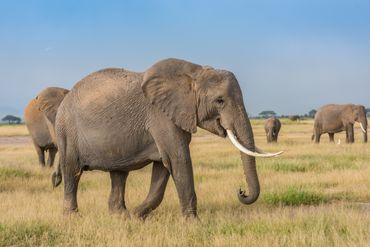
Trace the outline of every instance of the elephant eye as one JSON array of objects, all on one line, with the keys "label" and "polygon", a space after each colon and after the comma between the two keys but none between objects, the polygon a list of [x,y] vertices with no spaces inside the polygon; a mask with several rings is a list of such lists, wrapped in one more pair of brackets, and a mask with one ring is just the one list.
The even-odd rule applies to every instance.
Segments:
[{"label": "elephant eye", "polygon": [[223,98],[220,97],[216,99],[216,103],[219,105],[223,105],[224,103],[224,102]]}]

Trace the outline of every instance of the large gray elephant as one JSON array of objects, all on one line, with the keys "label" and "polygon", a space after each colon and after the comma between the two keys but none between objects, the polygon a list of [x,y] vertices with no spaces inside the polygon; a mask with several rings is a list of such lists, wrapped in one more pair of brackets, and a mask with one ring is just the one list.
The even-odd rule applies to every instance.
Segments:
[{"label": "large gray elephant", "polygon": [[334,134],[342,131],[346,131],[346,143],[354,143],[354,130],[353,126],[355,122],[359,122],[361,128],[363,132],[363,140],[366,144],[367,140],[367,128],[368,124],[367,120],[365,107],[362,105],[346,104],[342,105],[334,104],[330,104],[320,107],[315,116],[314,127],[312,138],[312,141],[314,138],[316,143],[319,143],[321,134],[328,133],[331,142],[334,142]]},{"label": "large gray elephant", "polygon": [[238,82],[233,73],[202,66],[178,59],[166,59],[155,64],[142,74],[122,69],[106,69],[90,74],[75,85],[60,105],[56,119],[56,132],[60,156],[60,168],[55,171],[53,184],[57,186],[61,180],[61,171],[64,179],[64,212],[77,211],[77,189],[82,172],[89,170],[100,170],[110,172],[112,186],[108,205],[111,210],[120,212],[126,209],[124,198],[126,180],[129,172],[153,163],[152,177],[149,193],[143,203],[133,211],[137,216],[144,217],[158,206],[162,201],[169,176],[173,178],[179,197],[182,212],[187,217],[197,215],[197,199],[194,187],[193,170],[189,147],[192,134],[196,132],[197,126],[222,137],[229,136],[234,144],[242,151],[241,157],[250,195],[240,191],[238,196],[241,203],[250,204],[256,201],[260,192],[260,187],[256,169],[255,157],[270,157],[281,153],[267,154],[255,147],[252,128],[245,109],[242,94]]},{"label": "large gray elephant", "polygon": [[275,117],[271,117],[265,120],[264,127],[268,143],[275,142],[277,142],[279,133],[281,127],[281,123],[279,119]]},{"label": "large gray elephant", "polygon": [[46,114],[40,111],[40,101],[46,100],[48,102],[54,106],[52,107],[58,107],[61,102],[65,96],[68,92],[68,90],[63,88],[53,87],[49,87],[40,92],[37,97],[31,100],[25,109],[24,116],[26,126],[31,136],[35,148],[38,155],[39,163],[41,166],[45,166],[45,152],[49,152],[47,163],[48,166],[53,166],[54,161],[57,150],[57,146],[55,138],[54,129],[53,124],[54,126],[56,110],[54,114],[47,114],[51,109],[44,109]]}]

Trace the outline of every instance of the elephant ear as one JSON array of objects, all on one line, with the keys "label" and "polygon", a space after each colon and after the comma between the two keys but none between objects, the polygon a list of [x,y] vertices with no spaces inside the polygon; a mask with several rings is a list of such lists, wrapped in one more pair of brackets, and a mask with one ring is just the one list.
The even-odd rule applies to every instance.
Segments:
[{"label": "elephant ear", "polygon": [[69,91],[69,90],[63,88],[53,87],[49,87],[40,92],[36,99],[37,104],[38,108],[52,124],[53,125],[55,125],[55,120],[58,108],[65,96]]},{"label": "elephant ear", "polygon": [[197,125],[197,108],[195,90],[195,77],[202,67],[183,60],[173,59],[166,59],[155,64],[144,73],[142,85],[142,89],[146,98],[148,98],[150,102],[164,112],[177,126],[190,133],[195,133]]}]

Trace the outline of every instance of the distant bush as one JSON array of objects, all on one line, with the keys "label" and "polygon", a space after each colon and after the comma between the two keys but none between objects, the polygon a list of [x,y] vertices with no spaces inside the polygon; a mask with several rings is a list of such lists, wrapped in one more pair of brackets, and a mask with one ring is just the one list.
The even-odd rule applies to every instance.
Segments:
[{"label": "distant bush", "polygon": [[302,118],[298,115],[291,115],[293,116],[289,116],[289,119],[292,121],[297,121],[301,119]]}]

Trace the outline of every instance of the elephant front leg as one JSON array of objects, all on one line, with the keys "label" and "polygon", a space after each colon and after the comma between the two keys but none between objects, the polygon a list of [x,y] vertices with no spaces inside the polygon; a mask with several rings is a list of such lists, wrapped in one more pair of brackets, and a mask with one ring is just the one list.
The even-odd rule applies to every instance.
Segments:
[{"label": "elephant front leg", "polygon": [[320,141],[321,133],[317,132],[315,134],[315,143],[320,143]]},{"label": "elephant front leg", "polygon": [[183,215],[187,218],[192,217],[197,217],[197,199],[194,186],[194,182],[192,164],[189,156],[189,159],[177,159],[171,161],[172,174],[178,194]]},{"label": "elephant front leg", "polygon": [[124,199],[125,193],[125,189],[126,181],[128,176],[128,172],[124,172],[112,171],[111,173],[110,171],[111,183],[111,191],[108,204],[109,206],[110,211],[115,213],[117,212],[119,213],[126,209],[125,201]]},{"label": "elephant front leg", "polygon": [[174,181],[178,194],[182,212],[185,217],[197,217],[197,199],[194,186],[193,172],[189,146],[191,139],[191,134],[180,129],[169,122],[169,125],[164,124],[156,126],[158,128],[152,128],[151,133],[156,143],[164,165],[169,171]]},{"label": "elephant front leg", "polygon": [[328,133],[330,141],[330,142],[334,142],[334,133]]},{"label": "elephant front leg", "polygon": [[354,143],[354,133],[353,124],[348,124],[346,130],[346,142],[349,143]]},{"label": "elephant front leg", "polygon": [[141,218],[145,218],[150,212],[159,206],[163,199],[168,180],[170,172],[164,167],[163,162],[154,162],[153,164],[151,182],[150,188],[147,196],[143,203],[134,209],[134,214]]}]

